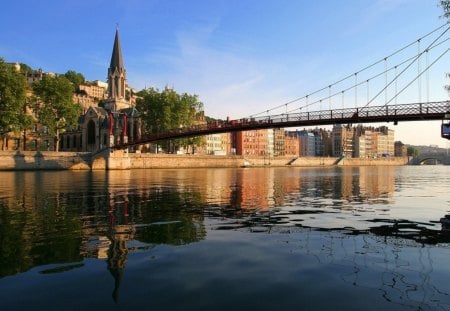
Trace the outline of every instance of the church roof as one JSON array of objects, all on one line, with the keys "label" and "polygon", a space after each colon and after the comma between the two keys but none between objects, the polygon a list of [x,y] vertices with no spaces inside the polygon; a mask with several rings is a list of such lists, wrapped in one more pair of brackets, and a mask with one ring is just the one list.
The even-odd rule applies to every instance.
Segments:
[{"label": "church roof", "polygon": [[125,113],[128,117],[133,116],[131,117],[135,117],[139,116],[139,113],[137,109],[133,107],[129,108],[121,109],[120,112]]},{"label": "church roof", "polygon": [[[108,111],[105,109],[101,107],[97,107],[91,106],[86,113],[87,116],[89,112],[92,116],[92,114],[96,114],[97,116],[101,116],[105,117],[108,116]],[[92,111],[94,112],[91,112]]]},{"label": "church roof", "polygon": [[122,54],[120,42],[118,29],[116,29],[116,31],[114,43],[113,50],[111,58],[110,67],[112,69],[117,68],[122,69],[124,68]]}]

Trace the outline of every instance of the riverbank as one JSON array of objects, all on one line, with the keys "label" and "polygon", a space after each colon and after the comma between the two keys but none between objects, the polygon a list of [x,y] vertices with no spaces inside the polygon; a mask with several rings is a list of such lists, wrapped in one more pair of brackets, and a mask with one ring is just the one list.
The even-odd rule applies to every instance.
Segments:
[{"label": "riverbank", "polygon": [[0,151],[0,170],[103,170],[177,168],[222,168],[245,167],[261,167],[265,166],[280,167],[286,166],[299,167],[317,167],[338,165],[343,166],[406,165],[408,158],[387,158],[371,159],[349,158],[317,157],[254,157],[232,156],[179,155],[167,154],[149,154],[129,153],[122,151],[116,151],[112,153],[106,152],[98,154],[70,152],[32,151]]}]

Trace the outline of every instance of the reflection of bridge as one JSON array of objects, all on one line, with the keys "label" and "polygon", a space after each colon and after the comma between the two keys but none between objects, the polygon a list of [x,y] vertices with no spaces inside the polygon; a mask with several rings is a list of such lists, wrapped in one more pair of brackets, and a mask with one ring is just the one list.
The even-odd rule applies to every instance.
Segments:
[{"label": "reflection of bridge", "polygon": [[447,153],[425,153],[413,158],[409,163],[413,165],[419,165],[427,163],[433,164],[437,164],[450,165],[450,155]]},{"label": "reflection of bridge", "polygon": [[135,145],[143,144],[162,140],[205,135],[220,133],[242,131],[259,129],[306,126],[361,123],[386,122],[392,122],[395,124],[400,121],[411,121],[440,120],[444,119],[445,114],[450,110],[450,101],[439,101],[441,102],[418,103],[398,105],[394,105],[374,106],[358,108],[340,109],[306,112],[280,114],[254,118],[245,118],[237,120],[225,121],[216,121],[205,124],[192,127],[175,129],[160,133],[143,135],[140,139],[115,146],[115,148],[120,149]]}]

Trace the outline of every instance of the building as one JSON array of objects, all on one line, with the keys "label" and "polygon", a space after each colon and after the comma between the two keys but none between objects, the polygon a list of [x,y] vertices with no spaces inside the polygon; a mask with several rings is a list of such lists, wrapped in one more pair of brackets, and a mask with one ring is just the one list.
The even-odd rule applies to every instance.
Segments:
[{"label": "building", "polygon": [[408,149],[407,146],[400,141],[396,141],[394,144],[395,152],[394,150],[394,155],[397,157],[405,157],[408,155],[407,150]]},{"label": "building", "polygon": [[299,156],[300,152],[300,143],[298,137],[294,136],[290,136],[288,132],[285,132],[285,141],[284,139],[285,145],[284,144],[285,149],[284,154],[287,156]]},{"label": "building", "polygon": [[87,96],[94,98],[98,100],[102,100],[107,98],[107,87],[108,85],[101,81],[96,80],[92,83],[79,85],[79,90],[80,92],[84,92]]},{"label": "building", "polygon": [[335,125],[332,133],[333,141],[333,152],[334,156],[356,157],[363,158],[373,158],[395,156],[394,143],[394,131],[384,126],[378,128],[370,127],[366,127],[359,125],[354,128],[348,126],[344,127],[340,125]]},{"label": "building", "polygon": [[206,154],[211,155],[229,155],[233,154],[232,149],[231,133],[220,133],[218,134],[211,134],[206,137]]},{"label": "building", "polygon": [[268,130],[264,129],[260,130],[243,131],[232,133],[234,147],[236,151],[236,155],[249,156],[270,156],[268,145]]},{"label": "building", "polygon": [[[131,142],[140,138],[141,132],[141,123],[138,112],[130,100],[126,96],[126,72],[123,60],[118,30],[116,30],[110,65],[108,69],[108,86],[107,98],[103,100],[104,107],[98,107],[95,105],[88,106],[84,114],[80,116],[77,128],[68,130],[60,136],[60,141],[63,142],[60,151],[83,151],[94,152],[117,144]],[[102,96],[101,85],[97,83],[97,87],[90,87],[85,88],[85,92]]]},{"label": "building", "polygon": [[273,151],[273,156],[284,156],[286,152],[285,147],[285,130],[282,128],[274,128],[273,131],[274,144]]},{"label": "building", "polygon": [[352,157],[354,149],[354,129],[350,126],[344,126],[340,125],[334,125],[332,131],[331,137],[332,145],[332,155],[335,157]]}]

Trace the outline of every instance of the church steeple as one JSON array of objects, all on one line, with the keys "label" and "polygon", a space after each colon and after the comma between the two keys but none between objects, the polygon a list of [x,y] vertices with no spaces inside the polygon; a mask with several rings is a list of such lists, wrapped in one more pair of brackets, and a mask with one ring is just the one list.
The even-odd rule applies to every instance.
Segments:
[{"label": "church steeple", "polygon": [[120,43],[119,34],[118,29],[116,29],[115,38],[114,42],[112,55],[111,57],[110,68],[124,68],[123,63],[121,48]]},{"label": "church steeple", "polygon": [[115,37],[111,59],[110,66],[108,70],[108,91],[109,99],[119,100],[125,98],[125,88],[126,72],[123,63],[122,53],[120,43],[119,36],[119,32],[117,28],[116,30]]}]

